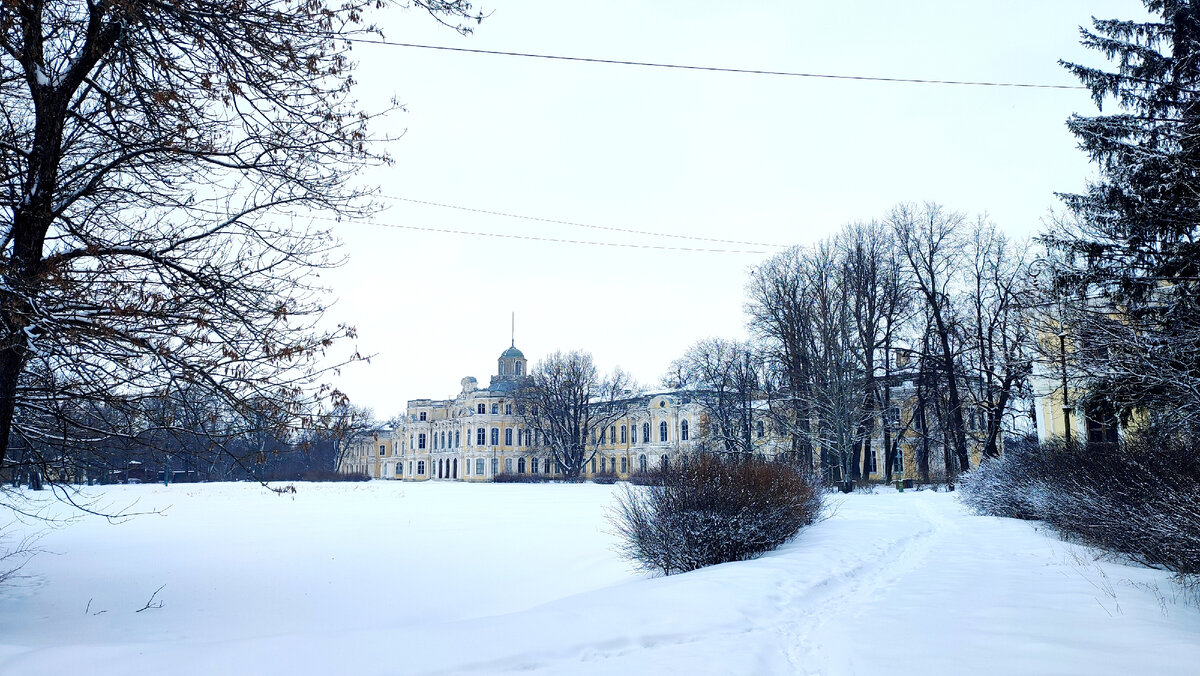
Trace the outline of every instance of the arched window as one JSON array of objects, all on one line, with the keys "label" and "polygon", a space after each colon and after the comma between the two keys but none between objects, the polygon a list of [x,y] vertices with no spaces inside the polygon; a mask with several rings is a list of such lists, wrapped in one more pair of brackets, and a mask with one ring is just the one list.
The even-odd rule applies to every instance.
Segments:
[{"label": "arched window", "polygon": [[591,473],[594,474],[597,472],[597,465],[596,458],[594,455],[591,459]]},{"label": "arched window", "polygon": [[468,476],[471,475],[471,470],[472,466],[469,458],[464,460],[464,476]]},{"label": "arched window", "polygon": [[756,436],[761,439],[765,433],[765,426],[763,421],[759,420],[756,424]]},{"label": "arched window", "polygon": [[648,464],[647,457],[644,453],[639,456],[639,471],[644,472],[648,472]]},{"label": "arched window", "polygon": [[551,461],[549,458],[545,458],[543,463],[544,467],[544,473],[549,474],[551,473]]},{"label": "arched window", "polygon": [[505,458],[505,473],[511,474],[513,470],[512,458]]},{"label": "arched window", "polygon": [[627,443],[627,427],[623,424],[620,429],[620,443],[623,444]]},{"label": "arched window", "polygon": [[685,420],[681,422],[681,441],[689,441],[689,426],[688,421]]},{"label": "arched window", "polygon": [[495,446],[499,445],[499,428],[491,428],[491,445]]},{"label": "arched window", "polygon": [[506,428],[505,431],[505,446],[513,446],[513,432],[512,428]]},{"label": "arched window", "polygon": [[616,425],[611,426],[609,431],[610,443],[614,445],[617,443],[617,436]]},{"label": "arched window", "polygon": [[459,449],[461,439],[460,435],[460,431],[456,430],[454,433],[454,447]]},{"label": "arched window", "polygon": [[496,415],[497,415],[499,410],[498,405],[497,403],[493,403],[491,406],[491,414]]},{"label": "arched window", "polygon": [[660,424],[659,429],[660,442],[666,442],[668,439],[668,429],[666,421],[662,421]]},{"label": "arched window", "polygon": [[458,465],[457,458],[453,458],[451,462],[451,478],[458,479]]},{"label": "arched window", "polygon": [[649,423],[643,423],[642,430],[643,443],[650,443],[650,428]]},{"label": "arched window", "polygon": [[485,428],[481,427],[477,429],[477,445],[482,446],[486,444],[486,433]]},{"label": "arched window", "polygon": [[447,433],[446,431],[442,431],[441,436],[441,442],[442,440],[441,447],[443,448],[447,448]]},{"label": "arched window", "polygon": [[537,458],[532,458],[530,461],[530,469],[532,474],[537,474],[539,469],[539,463]]},{"label": "arched window", "polygon": [[517,465],[519,474],[524,474],[526,471],[526,459],[522,457],[518,459]]},{"label": "arched window", "polygon": [[477,406],[477,413],[480,414],[485,414],[486,412],[485,404],[481,403],[480,402]]}]

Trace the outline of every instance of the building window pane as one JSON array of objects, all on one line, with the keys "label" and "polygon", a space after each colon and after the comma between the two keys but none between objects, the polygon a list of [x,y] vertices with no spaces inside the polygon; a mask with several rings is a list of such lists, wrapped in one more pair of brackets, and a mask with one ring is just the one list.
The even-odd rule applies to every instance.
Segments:
[{"label": "building window pane", "polygon": [[627,443],[627,427],[623,424],[620,429],[620,443],[623,444]]},{"label": "building window pane", "polygon": [[495,446],[499,445],[499,428],[491,428],[491,445]]},{"label": "building window pane", "polygon": [[476,475],[483,475],[485,466],[483,458],[477,458],[475,462],[475,471]]},{"label": "building window pane", "polygon": [[506,404],[505,407],[505,415],[511,416],[512,414],[512,405],[510,404]]},{"label": "building window pane", "polygon": [[650,443],[650,427],[648,423],[643,423],[642,429],[643,443]]},{"label": "building window pane", "polygon": [[526,458],[519,458],[517,465],[519,474],[524,474],[526,471]]},{"label": "building window pane", "polygon": [[491,406],[491,414],[495,415],[498,414],[498,404],[494,403]]},{"label": "building window pane", "polygon": [[664,421],[660,423],[659,430],[660,442],[665,442],[668,440],[667,433],[667,423]]},{"label": "building window pane", "polygon": [[481,403],[480,402],[477,406],[477,413],[480,414],[485,414],[486,411],[485,404]]},{"label": "building window pane", "polygon": [[505,473],[511,474],[513,471],[513,467],[512,458],[505,458]]},{"label": "building window pane", "polygon": [[498,458],[492,458],[491,467],[493,477],[498,473]]},{"label": "building window pane", "polygon": [[419,475],[425,475],[425,461],[418,461],[418,467],[417,467]]},{"label": "building window pane", "polygon": [[513,430],[510,428],[505,429],[505,446],[513,446]]},{"label": "building window pane", "polygon": [[620,461],[620,471],[622,474],[627,473],[628,469],[628,462],[626,457],[622,457]]},{"label": "building window pane", "polygon": [[425,449],[427,446],[426,434],[420,433],[418,436],[418,449]]},{"label": "building window pane", "polygon": [[681,441],[689,441],[689,426],[688,421],[685,420],[681,422]]}]

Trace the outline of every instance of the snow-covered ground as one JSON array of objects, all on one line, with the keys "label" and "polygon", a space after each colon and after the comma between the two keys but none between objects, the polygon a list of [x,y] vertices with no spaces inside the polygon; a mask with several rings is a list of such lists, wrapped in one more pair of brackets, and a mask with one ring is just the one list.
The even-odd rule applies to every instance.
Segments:
[{"label": "snow-covered ground", "polygon": [[[367,674],[528,672],[551,674],[1195,674],[1200,667],[1200,610],[1172,599],[1177,594],[1166,574],[1102,560],[1018,521],[968,516],[948,494],[906,492],[840,497],[834,515],[768,557],[665,578],[639,575],[614,554],[607,513],[615,488],[595,485],[412,485],[377,481],[364,484],[298,484],[296,495],[279,496],[249,484],[105,487],[94,492],[103,506],[162,511],[115,524],[88,517],[46,534],[22,578],[0,589],[0,674]],[[139,611],[158,587],[162,607]]]}]

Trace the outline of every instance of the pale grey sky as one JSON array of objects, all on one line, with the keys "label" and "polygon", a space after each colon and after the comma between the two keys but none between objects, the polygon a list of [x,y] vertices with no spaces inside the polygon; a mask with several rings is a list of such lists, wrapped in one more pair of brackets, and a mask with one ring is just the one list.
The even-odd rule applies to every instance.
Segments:
[{"label": "pale grey sky", "polygon": [[[386,195],[610,227],[781,244],[810,244],[850,221],[880,218],[897,202],[934,200],[966,213],[984,212],[1014,237],[1035,234],[1057,202],[1053,192],[1078,190],[1092,170],[1063,124],[1071,112],[1095,112],[1085,91],[856,82],[668,70],[358,45],[360,98],[373,107],[395,95],[408,108],[376,129],[405,135],[390,145],[395,165],[363,174]],[[516,343],[532,362],[554,349],[588,349],[605,368],[619,365],[650,385],[694,341],[711,335],[744,336],[743,291],[747,269],[766,257],[760,254],[666,251],[429,233],[347,222],[337,228],[350,264],[323,277],[338,299],[329,317],[358,327],[357,349],[374,359],[348,368],[334,381],[357,403],[373,407],[381,419],[401,411],[407,398],[451,396],[467,374],[486,382],[509,339],[509,312],[517,312]],[[752,3],[612,0],[602,3],[500,0],[479,6],[492,15],[463,38],[415,11],[389,10],[376,18],[392,41],[613,59],[884,77],[1076,84],[1056,63],[1059,58],[1099,62],[1078,44],[1078,27],[1092,16],[1138,18],[1144,13],[1136,0],[1012,0],[1008,2],[853,0],[838,3],[773,0]],[[409,226],[609,242],[714,248],[763,249],[613,233],[398,202],[374,220]]]}]

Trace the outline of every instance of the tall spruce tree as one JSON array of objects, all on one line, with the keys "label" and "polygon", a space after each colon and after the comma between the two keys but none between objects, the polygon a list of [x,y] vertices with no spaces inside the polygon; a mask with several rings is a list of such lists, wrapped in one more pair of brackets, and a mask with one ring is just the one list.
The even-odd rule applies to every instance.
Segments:
[{"label": "tall spruce tree", "polygon": [[[1099,177],[1081,194],[1062,194],[1071,217],[1058,231],[1043,237],[1049,248],[1055,302],[1064,335],[1073,347],[1055,358],[1073,361],[1081,380],[1070,389],[1083,395],[1069,404],[1082,408],[1093,422],[1089,437],[1101,434],[1114,413],[1153,412],[1158,421],[1195,428],[1200,423],[1200,216],[1200,2],[1189,0],[1143,0],[1153,19],[1144,22],[1093,19],[1092,29],[1081,29],[1083,44],[1106,55],[1116,72],[1062,61],[1090,90],[1101,115],[1071,117],[1067,125],[1099,168]],[[1104,115],[1104,103],[1115,101],[1119,110]]]}]

